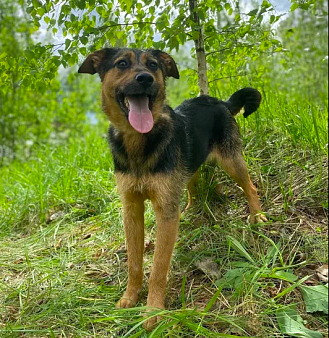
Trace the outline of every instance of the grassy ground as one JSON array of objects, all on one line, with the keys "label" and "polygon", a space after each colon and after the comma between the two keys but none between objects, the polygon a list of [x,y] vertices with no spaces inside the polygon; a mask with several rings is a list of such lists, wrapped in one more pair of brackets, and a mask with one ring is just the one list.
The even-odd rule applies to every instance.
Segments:
[{"label": "grassy ground", "polygon": [[[311,314],[306,312],[299,285],[320,285],[314,270],[327,262],[327,140],[324,108],[286,101],[278,96],[265,97],[261,110],[247,120],[238,118],[245,144],[245,152],[252,179],[258,187],[264,210],[269,214],[269,223],[252,227],[247,224],[247,203],[242,191],[218,168],[208,165],[203,168],[195,206],[181,216],[180,232],[175,251],[168,285],[167,300],[168,311],[162,311],[163,321],[154,333],[147,333],[142,329],[143,315],[147,292],[146,282],[137,308],[115,311],[114,306],[124,289],[127,281],[126,259],[120,203],[113,176],[113,167],[106,140],[101,137],[105,130],[86,131],[86,138],[42,149],[26,164],[15,163],[0,170],[0,337],[265,337],[283,337],[277,321],[277,312],[295,303],[307,329],[318,330],[327,338],[327,317],[320,313]],[[145,274],[149,276],[154,248],[155,223],[151,208],[148,204],[146,217]],[[183,208],[186,203],[185,195],[180,203]]]}]

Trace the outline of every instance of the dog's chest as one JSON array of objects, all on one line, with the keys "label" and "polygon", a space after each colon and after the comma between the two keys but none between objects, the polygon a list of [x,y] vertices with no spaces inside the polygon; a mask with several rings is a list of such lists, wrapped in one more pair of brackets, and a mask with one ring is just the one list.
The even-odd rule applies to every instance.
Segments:
[{"label": "dog's chest", "polygon": [[118,173],[130,174],[133,176],[138,177],[140,182],[144,182],[145,178],[148,174],[169,173],[177,169],[179,153],[177,153],[177,147],[173,146],[169,139],[162,136],[152,135],[143,135],[139,134],[135,135],[126,135],[113,128],[110,128],[109,133],[109,142],[114,162],[115,172]]},{"label": "dog's chest", "polygon": [[138,193],[144,196],[145,199],[152,199],[153,196],[165,196],[170,197],[177,196],[177,197],[181,194],[186,182],[185,178],[183,177],[182,173],[176,172],[170,175],[166,174],[151,174],[145,175],[141,177],[135,177],[134,175],[117,172],[116,175],[116,179],[118,187],[120,194],[134,193]]}]

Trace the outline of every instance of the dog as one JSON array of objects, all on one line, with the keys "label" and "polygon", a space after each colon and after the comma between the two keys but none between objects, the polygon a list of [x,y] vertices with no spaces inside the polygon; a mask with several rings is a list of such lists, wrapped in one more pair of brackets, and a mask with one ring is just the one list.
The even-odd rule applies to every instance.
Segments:
[{"label": "dog", "polygon": [[[116,308],[127,308],[134,307],[142,287],[143,275],[144,227],[144,200],[150,199],[156,216],[157,228],[153,267],[149,280],[147,307],[163,309],[168,271],[177,235],[180,215],[179,205],[180,197],[187,184],[188,192],[188,207],[191,205],[198,169],[207,159],[215,159],[245,192],[249,204],[250,214],[249,219],[252,224],[266,221],[266,217],[262,214],[259,200],[255,186],[251,182],[242,152],[242,143],[238,126],[234,117],[243,107],[245,117],[257,110],[261,101],[261,94],[254,88],[244,88],[236,92],[225,102],[209,96],[201,96],[186,100],[174,110],[165,103],[166,92],[165,87],[167,77],[179,78],[179,71],[173,58],[168,54],[159,50],[143,50],[123,48],[105,48],[89,54],[77,72],[93,74],[98,73],[102,82],[102,103],[104,111],[110,121],[109,142],[114,161],[115,175],[123,207],[123,219],[126,238],[128,261],[128,284],[125,292],[117,304]],[[159,319],[153,316],[144,323],[145,329],[152,329]]]}]

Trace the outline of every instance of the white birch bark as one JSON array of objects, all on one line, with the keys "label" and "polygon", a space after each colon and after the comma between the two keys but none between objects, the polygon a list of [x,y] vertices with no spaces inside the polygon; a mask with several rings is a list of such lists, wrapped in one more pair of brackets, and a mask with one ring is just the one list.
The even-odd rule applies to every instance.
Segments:
[{"label": "white birch bark", "polygon": [[207,69],[206,56],[204,46],[204,40],[202,28],[200,24],[200,19],[198,15],[194,10],[197,6],[197,0],[189,0],[189,5],[192,19],[196,25],[195,31],[199,33],[198,39],[194,40],[196,52],[197,64],[198,84],[200,92],[199,95],[209,95],[209,90],[207,73]]}]

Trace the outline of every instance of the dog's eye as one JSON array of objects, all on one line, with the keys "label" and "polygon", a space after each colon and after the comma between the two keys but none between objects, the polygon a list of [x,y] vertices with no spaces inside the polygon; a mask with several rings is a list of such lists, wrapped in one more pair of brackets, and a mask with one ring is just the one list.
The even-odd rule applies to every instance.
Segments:
[{"label": "dog's eye", "polygon": [[150,61],[148,64],[148,66],[152,69],[156,70],[158,68],[158,64],[154,61]]},{"label": "dog's eye", "polygon": [[121,61],[118,61],[116,65],[118,66],[116,67],[122,68],[126,68],[128,66],[128,62],[124,60],[119,60]]}]

